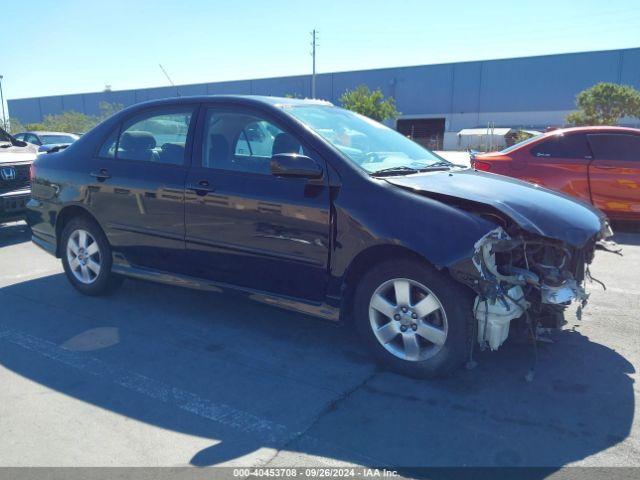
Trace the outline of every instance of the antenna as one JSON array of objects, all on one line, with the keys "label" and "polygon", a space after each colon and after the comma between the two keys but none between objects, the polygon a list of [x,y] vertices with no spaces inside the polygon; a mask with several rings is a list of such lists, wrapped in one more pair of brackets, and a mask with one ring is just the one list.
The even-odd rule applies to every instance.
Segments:
[{"label": "antenna", "polygon": [[311,53],[312,57],[312,81],[311,96],[314,100],[316,97],[316,48],[318,45],[317,41],[319,32],[315,29],[311,32],[312,38],[312,43],[311,41],[312,49]]},{"label": "antenna", "polygon": [[179,90],[178,89],[165,69],[162,65],[163,64],[159,64],[159,66],[163,73],[164,74],[171,85],[172,86],[176,88],[176,92],[178,97],[180,96]]}]

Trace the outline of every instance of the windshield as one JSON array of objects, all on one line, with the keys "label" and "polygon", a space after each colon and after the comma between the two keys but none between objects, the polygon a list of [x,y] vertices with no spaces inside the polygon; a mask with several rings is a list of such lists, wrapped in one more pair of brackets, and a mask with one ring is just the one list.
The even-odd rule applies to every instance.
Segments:
[{"label": "windshield", "polygon": [[66,143],[72,143],[76,140],[74,137],[66,135],[38,135],[43,145],[61,144]]},{"label": "windshield", "polygon": [[395,131],[366,117],[347,110],[330,106],[306,105],[302,106],[287,106],[287,111],[321,136],[342,152],[352,162],[369,173],[396,171],[400,174],[427,168],[453,166],[450,163]]},{"label": "windshield", "polygon": [[531,137],[515,144],[502,150],[500,153],[509,153],[521,147],[539,139],[541,134],[539,134]]}]

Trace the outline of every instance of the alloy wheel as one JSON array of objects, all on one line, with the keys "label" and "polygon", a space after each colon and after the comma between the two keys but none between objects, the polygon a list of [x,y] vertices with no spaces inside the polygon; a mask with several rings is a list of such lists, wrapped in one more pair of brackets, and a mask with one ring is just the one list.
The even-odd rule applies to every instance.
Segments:
[{"label": "alloy wheel", "polygon": [[389,352],[400,359],[410,361],[422,361],[432,357],[440,351],[446,340],[448,328],[447,319],[443,306],[435,294],[425,286],[413,280],[404,278],[397,278],[386,281],[377,288],[371,298],[369,308],[369,315],[371,327],[378,342]]},{"label": "alloy wheel", "polygon": [[68,263],[70,269],[76,279],[83,284],[90,284],[96,281],[100,273],[102,259],[97,241],[87,230],[79,229],[72,232],[68,239],[66,251]]}]

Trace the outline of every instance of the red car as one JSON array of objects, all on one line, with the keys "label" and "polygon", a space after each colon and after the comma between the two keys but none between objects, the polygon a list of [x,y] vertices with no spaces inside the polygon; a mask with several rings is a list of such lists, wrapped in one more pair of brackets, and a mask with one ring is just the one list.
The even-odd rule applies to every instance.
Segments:
[{"label": "red car", "polygon": [[478,170],[514,177],[569,194],[592,204],[604,212],[612,219],[625,220],[640,220],[640,129],[619,127],[578,127],[555,130],[532,138],[507,148],[500,152],[472,155],[471,165]]}]

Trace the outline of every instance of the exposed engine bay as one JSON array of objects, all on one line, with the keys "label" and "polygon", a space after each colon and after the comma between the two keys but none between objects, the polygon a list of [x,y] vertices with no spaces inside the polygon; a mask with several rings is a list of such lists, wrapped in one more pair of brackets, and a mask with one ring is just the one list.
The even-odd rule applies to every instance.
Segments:
[{"label": "exposed engine bay", "polygon": [[579,302],[578,316],[586,305],[588,296],[584,288],[585,279],[589,277],[589,265],[593,260],[597,241],[612,234],[607,224],[598,238],[594,238],[581,248],[572,247],[561,241],[533,235],[526,232],[518,232],[512,237],[500,226],[491,231],[478,240],[471,258],[457,264],[451,271],[453,277],[469,286],[477,293],[474,305],[474,312],[477,341],[481,348],[498,349],[508,337],[510,324],[515,319],[524,318],[533,338],[542,318],[552,318],[543,327],[559,327],[555,323],[560,313],[573,301]]},{"label": "exposed engine bay", "polygon": [[[456,280],[471,288],[476,294],[473,310],[473,336],[481,348],[498,349],[512,332],[530,338],[537,358],[536,342],[550,340],[546,335],[549,329],[561,327],[565,323],[564,312],[572,302],[579,302],[576,314],[580,319],[588,298],[585,288],[585,279],[603,284],[591,276],[589,266],[594,258],[596,247],[620,255],[620,249],[615,243],[604,240],[614,235],[604,214],[563,194],[509,178],[499,191],[494,191],[496,175],[468,169],[452,170],[447,172],[397,176],[386,179],[389,183],[484,220],[482,234],[468,241],[467,230],[458,236],[465,240],[465,255],[442,263]],[[474,367],[473,352],[476,341],[471,341],[467,368]],[[447,234],[456,233],[446,226],[442,228]]]}]

